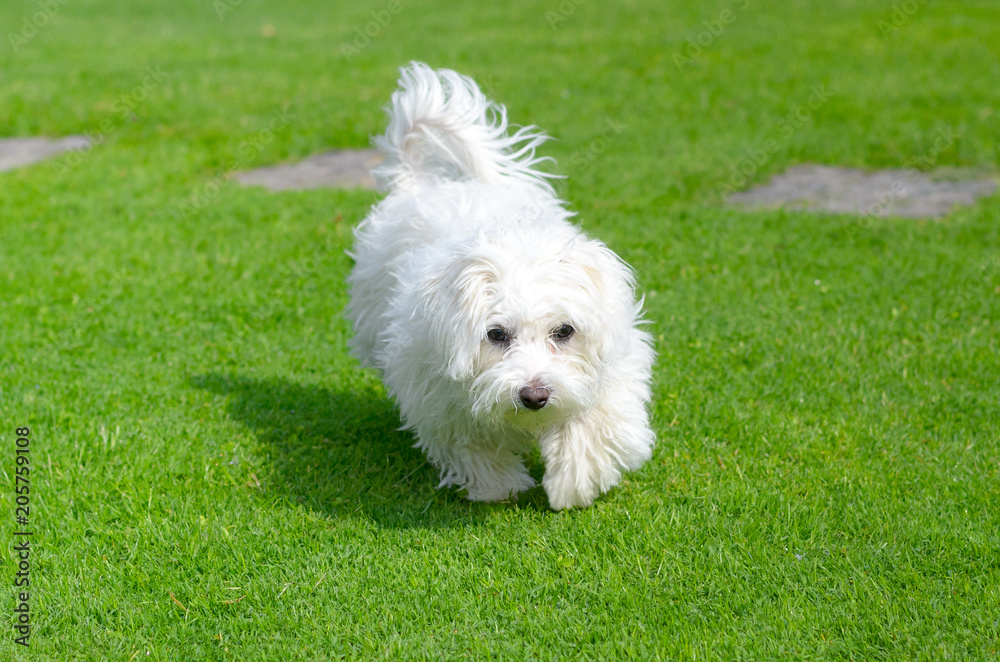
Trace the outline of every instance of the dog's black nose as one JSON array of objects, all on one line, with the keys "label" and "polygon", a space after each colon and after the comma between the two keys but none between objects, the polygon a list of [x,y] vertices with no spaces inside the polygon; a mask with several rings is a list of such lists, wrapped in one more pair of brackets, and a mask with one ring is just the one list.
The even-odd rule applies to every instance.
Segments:
[{"label": "dog's black nose", "polygon": [[543,387],[529,385],[522,388],[519,392],[519,396],[522,403],[526,408],[535,411],[539,410],[545,406],[549,397],[549,390]]}]

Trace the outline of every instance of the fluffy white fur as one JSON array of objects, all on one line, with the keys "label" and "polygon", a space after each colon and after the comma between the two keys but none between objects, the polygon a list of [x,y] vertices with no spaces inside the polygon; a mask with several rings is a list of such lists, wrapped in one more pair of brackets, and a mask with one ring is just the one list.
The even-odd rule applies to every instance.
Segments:
[{"label": "fluffy white fur", "polygon": [[603,243],[587,237],[568,220],[571,216],[536,166],[535,148],[549,138],[532,126],[509,132],[505,108],[488,100],[470,78],[415,62],[401,70],[400,87],[392,96],[387,132],[375,140],[386,160],[372,172],[388,194],[357,227],[348,312],[356,333],[351,348],[364,365],[379,368],[406,425],[441,474],[441,485],[466,488],[469,500],[502,500],[533,486],[520,454],[538,442],[545,465],[543,484],[553,510],[587,505],[619,482],[623,471],[635,469],[649,459],[655,439],[648,424],[649,383],[654,356],[649,335],[640,329],[641,302],[636,302],[632,270]]}]

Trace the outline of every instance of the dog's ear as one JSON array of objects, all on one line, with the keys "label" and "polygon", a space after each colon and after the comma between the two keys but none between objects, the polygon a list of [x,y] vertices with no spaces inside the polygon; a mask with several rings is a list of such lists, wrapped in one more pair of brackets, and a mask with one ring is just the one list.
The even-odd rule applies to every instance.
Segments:
[{"label": "dog's ear", "polygon": [[640,316],[641,304],[636,302],[634,273],[631,268],[603,243],[597,240],[587,239],[575,243],[570,249],[567,261],[578,274],[578,284],[582,286],[584,296],[576,305],[583,309],[578,323],[586,326],[582,330],[594,342],[600,359],[610,363],[630,351],[632,332]]},{"label": "dog's ear", "polygon": [[440,263],[434,267],[436,273],[422,292],[425,318],[437,342],[439,365],[444,366],[444,372],[450,379],[461,380],[471,377],[480,351],[482,337],[485,332],[485,321],[498,295],[499,276],[496,265],[484,255],[473,254]]}]

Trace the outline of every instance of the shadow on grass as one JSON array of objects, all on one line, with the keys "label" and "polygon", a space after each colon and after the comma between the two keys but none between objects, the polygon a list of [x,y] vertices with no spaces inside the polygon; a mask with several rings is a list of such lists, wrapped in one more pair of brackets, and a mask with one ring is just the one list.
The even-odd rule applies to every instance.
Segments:
[{"label": "shadow on grass", "polygon": [[[362,514],[383,526],[411,528],[444,527],[481,521],[490,511],[510,505],[469,504],[456,490],[435,490],[439,474],[414,445],[413,434],[397,430],[402,425],[393,402],[372,385],[334,390],[277,379],[264,379],[208,374],[190,378],[191,385],[228,398],[228,415],[254,431],[265,445],[268,456],[257,476],[263,489],[329,517]],[[548,510],[544,495],[538,488],[520,498],[519,507]]]}]

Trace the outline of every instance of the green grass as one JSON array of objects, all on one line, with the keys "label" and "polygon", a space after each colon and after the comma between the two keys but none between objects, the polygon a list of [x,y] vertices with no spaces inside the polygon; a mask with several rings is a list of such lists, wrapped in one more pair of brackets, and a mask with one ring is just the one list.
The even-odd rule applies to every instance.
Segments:
[{"label": "green grass", "polygon": [[[219,19],[210,2],[66,2],[16,53],[10,39],[40,5],[21,0],[4,3],[0,49],[0,130],[6,135],[101,133],[102,142],[81,157],[0,173],[0,538],[14,547],[14,428],[31,426],[32,648],[15,646],[12,628],[0,632],[0,658],[21,660],[530,659],[999,659],[1000,641],[1000,196],[934,222],[724,209],[721,194],[753,151],[778,135],[768,158],[745,168],[752,183],[803,161],[861,167],[929,165],[999,170],[1000,10],[989,2],[923,3],[890,32],[891,2],[741,2],[701,5],[676,1],[583,2],[553,30],[547,17],[560,3],[407,3],[359,55],[347,60],[339,47],[388,3],[244,2]],[[552,514],[540,488],[511,504],[469,504],[437,483],[376,378],[347,355],[343,310],[351,230],[376,197],[360,190],[273,194],[227,183],[224,174],[336,147],[363,147],[380,130],[398,66],[415,58],[475,75],[523,123],[536,123],[559,139],[545,148],[570,178],[559,186],[586,227],[636,267],[657,342],[654,419],[659,444],[652,461],[588,510]],[[728,6],[736,18],[680,71],[674,57]],[[787,136],[777,128],[818,86],[828,98]],[[4,623],[13,623],[15,565],[5,560],[0,569]],[[135,97],[149,66],[166,77]],[[943,150],[933,146],[945,129],[956,136]],[[626,127],[603,142],[608,120]]]}]

